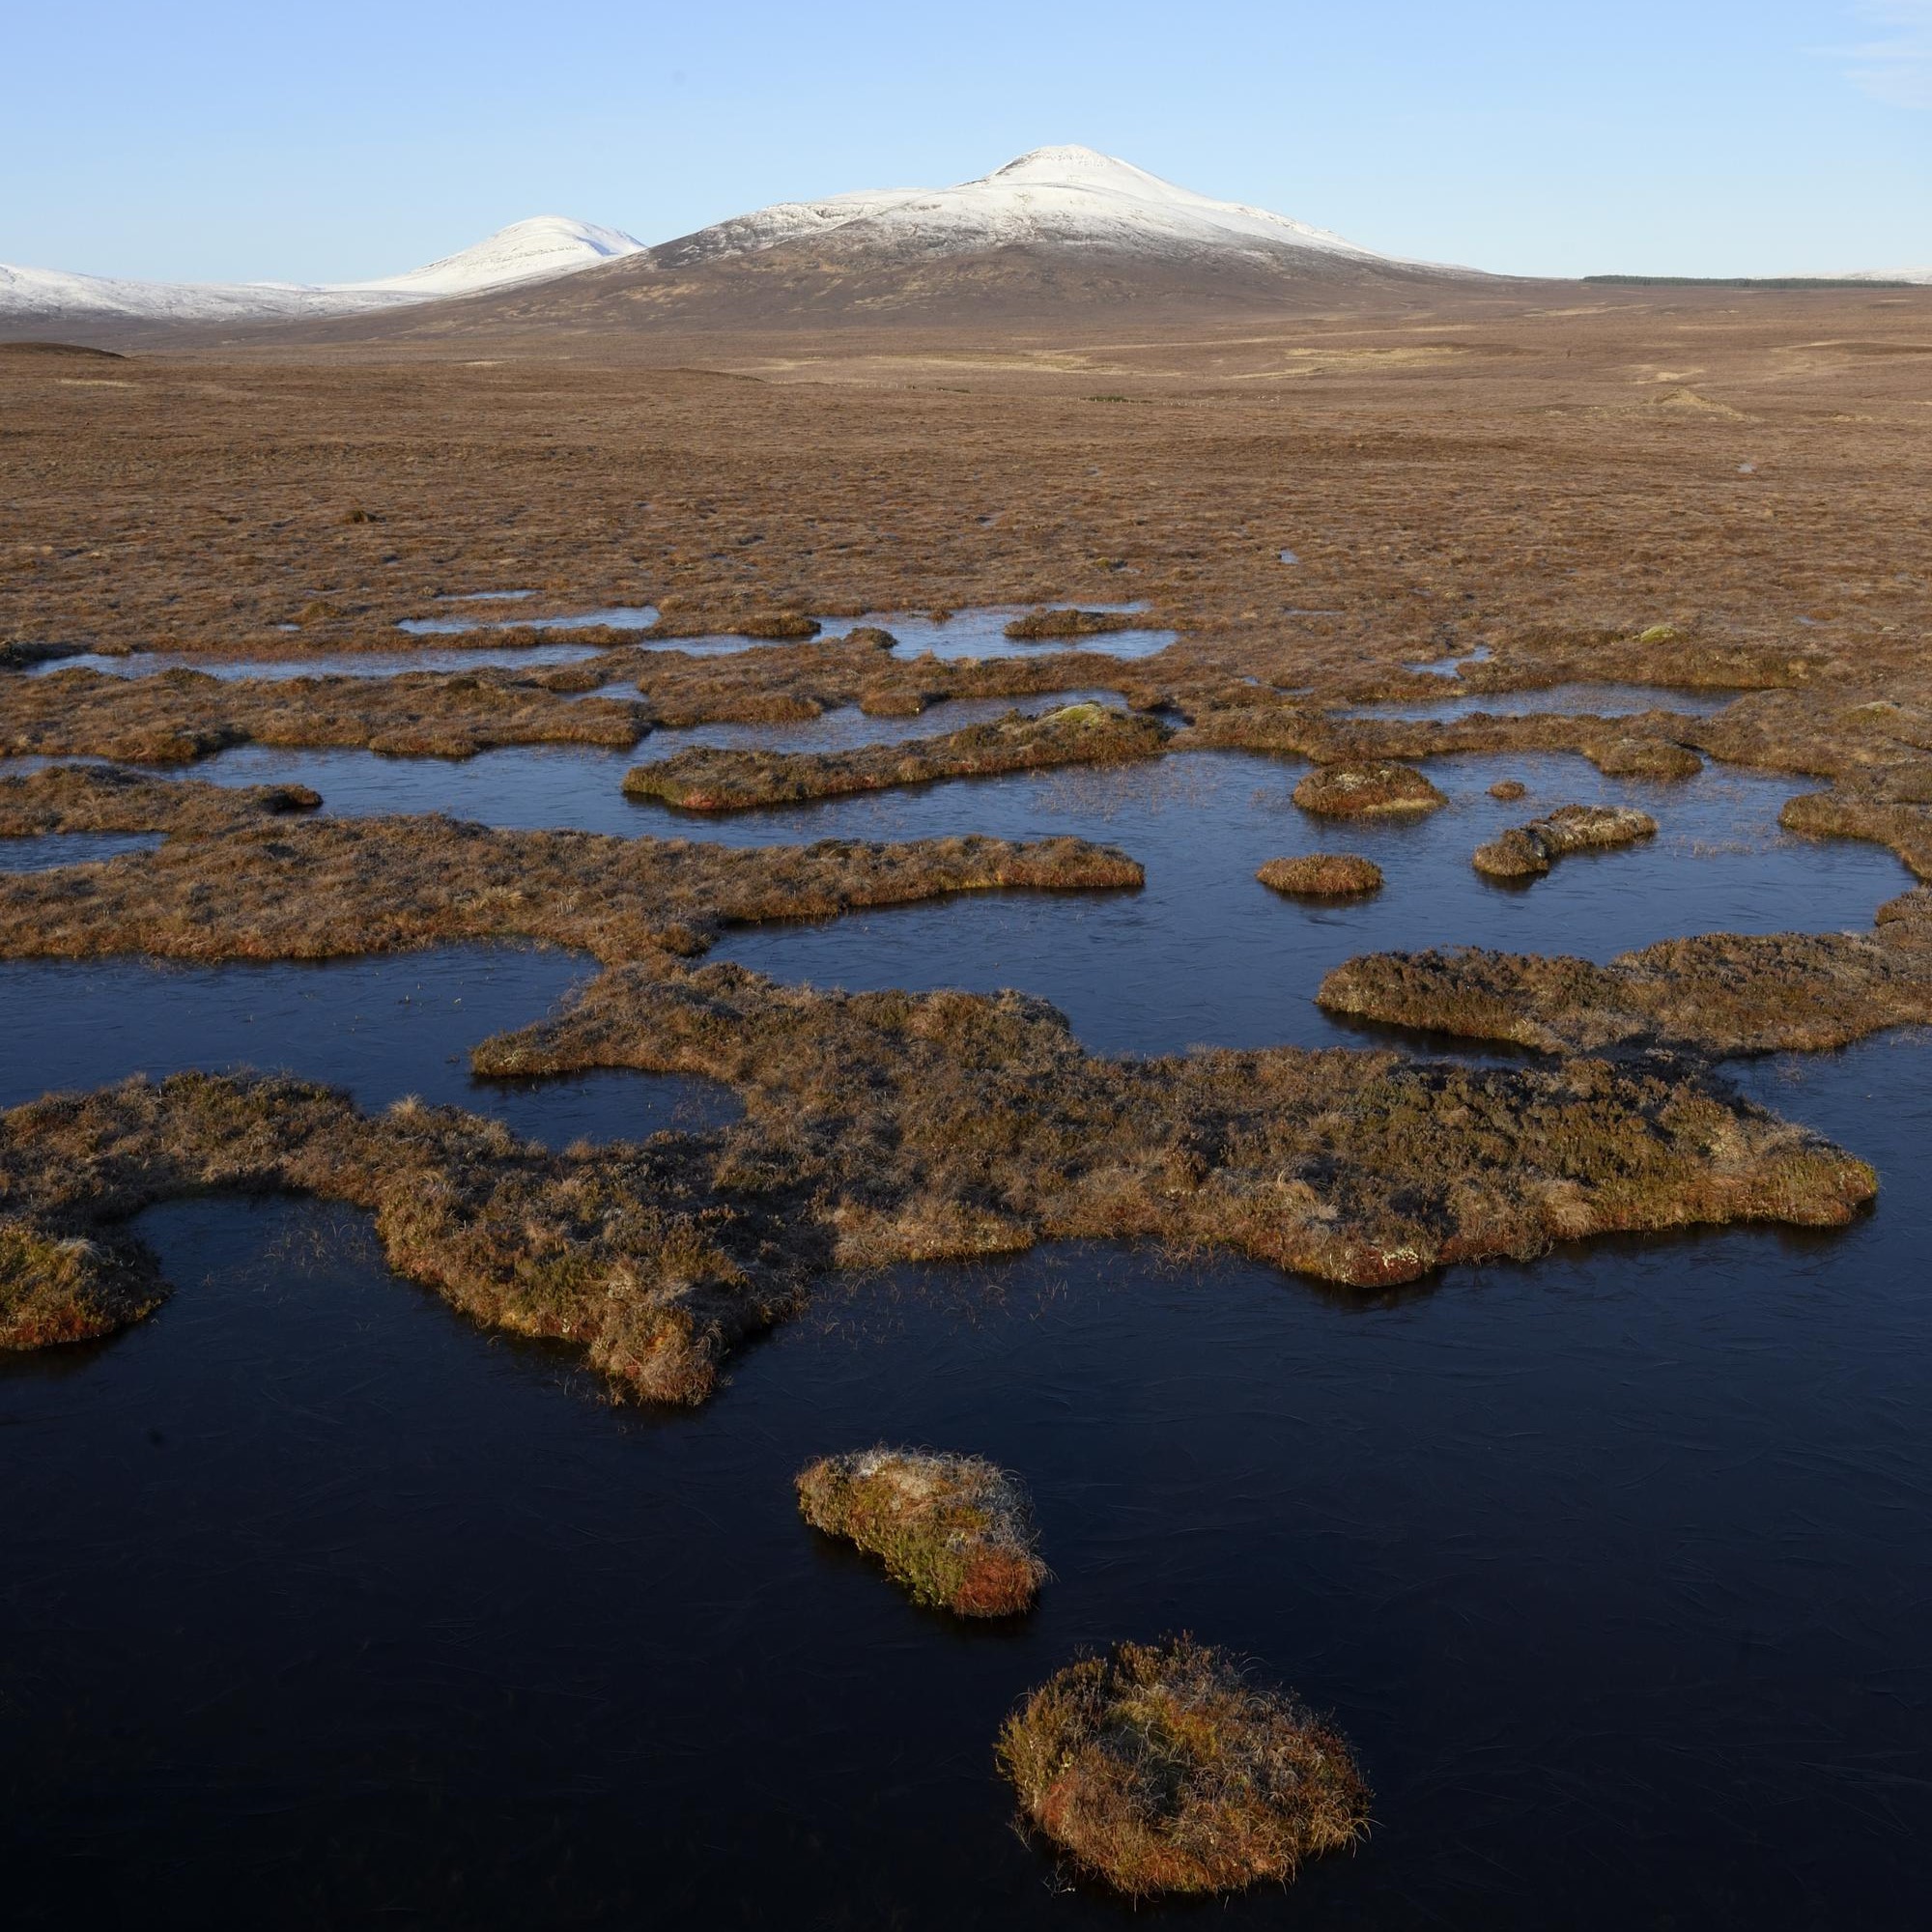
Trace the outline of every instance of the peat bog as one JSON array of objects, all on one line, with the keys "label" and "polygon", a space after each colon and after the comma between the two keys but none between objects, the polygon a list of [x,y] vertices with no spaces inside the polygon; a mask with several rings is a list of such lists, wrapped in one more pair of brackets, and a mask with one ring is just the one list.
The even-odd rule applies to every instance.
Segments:
[{"label": "peat bog", "polygon": [[1659,408],[1628,372],[1680,328],[1645,291],[1561,323],[1471,300],[1458,383],[1365,362],[1269,376],[1337,326],[1318,318],[1108,345],[1128,371],[951,379],[964,337],[904,333],[891,383],[835,337],[563,365],[126,359],[111,403],[10,359],[1,458],[38,526],[0,584],[0,1283],[28,1340],[93,1310],[97,1339],[0,1351],[0,1436],[15,1453],[0,1613],[0,1839],[20,1914],[334,1925],[377,1910],[461,1923],[1122,1925],[1125,1894],[1266,1880],[1213,1908],[1236,1925],[1910,1924],[1926,1877],[1932,1321],[1926,1296],[1932,729],[1918,544],[1932,489],[1911,303],[1686,294],[1726,406]]}]

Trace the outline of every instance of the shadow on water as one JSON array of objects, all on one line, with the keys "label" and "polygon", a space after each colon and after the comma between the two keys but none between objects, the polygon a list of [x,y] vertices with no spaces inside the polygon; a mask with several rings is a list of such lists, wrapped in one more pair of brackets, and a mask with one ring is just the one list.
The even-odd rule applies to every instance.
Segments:
[{"label": "shadow on water", "polygon": [[[1932,1434],[1932,1316],[1917,1285],[1928,1198],[1910,1189],[1838,1238],[1794,1244],[1762,1233],[1567,1251],[1381,1300],[1322,1293],[1238,1261],[1178,1265],[1131,1249],[1059,1247],[991,1266],[900,1270],[826,1293],[807,1317],[737,1361],[733,1383],[707,1411],[666,1417],[609,1407],[558,1352],[488,1337],[387,1274],[358,1216],[299,1201],[177,1204],[143,1220],[180,1292],[158,1317],[63,1371],[28,1358],[0,1370],[4,1437],[36,1475],[10,1495],[5,1815],[14,1901],[185,1922],[226,1921],[327,1926],[373,1910],[469,1924],[1115,1926],[1127,1915],[1088,1891],[1053,1896],[1046,1861],[1009,1833],[989,1742],[1011,1702],[1082,1645],[1184,1626],[1257,1657],[1343,1719],[1377,1787],[1377,1833],[1361,1852],[1216,1911],[1216,1923],[1337,1927],[1913,1924],[1924,1868],[1928,1675],[1918,1635],[1932,1571],[1923,1502]],[[810,1456],[876,1439],[971,1446],[1029,1473],[1056,1579],[1035,1617],[990,1635],[952,1629],[798,1521],[788,1479]],[[1884,1043],[1759,1076],[1888,1166],[1932,1131],[1923,1044]]]}]

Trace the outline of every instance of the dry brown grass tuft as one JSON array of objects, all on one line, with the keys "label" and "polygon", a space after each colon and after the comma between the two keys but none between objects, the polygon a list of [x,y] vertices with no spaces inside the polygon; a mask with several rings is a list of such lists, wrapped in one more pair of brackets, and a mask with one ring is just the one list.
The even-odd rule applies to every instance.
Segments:
[{"label": "dry brown grass tuft", "polygon": [[163,832],[201,836],[237,829],[263,819],[312,810],[323,803],[320,794],[301,784],[228,787],[208,783],[157,780],[128,769],[93,766],[50,766],[30,774],[0,778],[0,836],[35,836],[55,833],[110,833]]},{"label": "dry brown grass tuft", "polygon": [[920,1603],[966,1617],[1005,1617],[1030,1610],[1048,1573],[1040,1560],[1030,1500],[1019,1479],[981,1458],[883,1447],[821,1459],[798,1473],[796,1485],[805,1520],[827,1534],[842,1537],[881,1559],[889,1572]]},{"label": "dry brown grass tuft", "polygon": [[658,762],[633,767],[623,782],[626,797],[656,799],[688,810],[716,811],[771,806],[949,779],[1075,764],[1117,764],[1161,754],[1173,733],[1157,721],[1088,701],[1031,717],[1016,711],[996,722],[975,724],[944,736],[819,754],[694,749]]},{"label": "dry brown grass tuft", "polygon": [[1647,814],[1631,808],[1567,805],[1475,850],[1472,862],[1476,870],[1488,877],[1510,880],[1529,879],[1547,874],[1556,859],[1584,850],[1619,848],[1656,836],[1657,822]]},{"label": "dry brown grass tuft", "polygon": [[1447,803],[1446,797],[1421,773],[1408,766],[1386,760],[1321,765],[1298,781],[1293,794],[1294,803],[1308,812],[1327,816],[1372,816],[1419,815],[1438,809]]},{"label": "dry brown grass tuft", "polygon": [[1833,1049],[1888,1027],[1932,1021],[1932,925],[1899,918],[1871,934],[1712,935],[1665,942],[1599,966],[1587,960],[1468,950],[1375,954],[1351,959],[1326,976],[1316,998],[1326,1010],[1398,1025],[1513,1042],[1551,1054],[1652,1042],[1724,1055]]},{"label": "dry brown grass tuft", "polygon": [[1313,897],[1354,897],[1380,890],[1384,882],[1382,871],[1373,861],[1355,855],[1319,854],[1269,860],[1255,874],[1259,882],[1286,895]]},{"label": "dry brown grass tuft", "polygon": [[1689,747],[1662,737],[1632,737],[1614,740],[1592,751],[1591,761],[1606,776],[1661,781],[1677,781],[1694,777],[1703,770],[1703,760]]},{"label": "dry brown grass tuft", "polygon": [[1528,786],[1520,780],[1501,780],[1488,787],[1491,798],[1506,803],[1519,801],[1527,795]]},{"label": "dry brown grass tuft", "polygon": [[1150,1644],[1121,1643],[1104,1657],[1085,1658],[1058,1672],[1009,1717],[998,1739],[997,1758],[1018,1792],[1022,1817],[1080,1868],[1134,1899],[1167,1892],[1224,1893],[1263,1881],[1291,1882],[1306,1860],[1353,1845],[1367,1832],[1371,1795],[1345,1741],[1286,1691],[1256,1689],[1229,1656],[1183,1635]]},{"label": "dry brown grass tuft", "polygon": [[1150,621],[1145,614],[1065,608],[1045,608],[1033,611],[1004,626],[1004,635],[1011,640],[1043,641],[1112,634],[1146,625]]}]

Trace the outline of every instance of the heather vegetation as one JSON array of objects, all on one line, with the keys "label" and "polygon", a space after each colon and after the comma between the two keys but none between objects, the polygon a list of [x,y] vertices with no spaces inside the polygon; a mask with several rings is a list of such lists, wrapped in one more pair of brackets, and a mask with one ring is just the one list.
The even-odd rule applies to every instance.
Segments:
[{"label": "heather vegetation", "polygon": [[1039,1557],[1031,1502],[1020,1479],[979,1457],[882,1446],[817,1460],[799,1472],[796,1483],[802,1514],[812,1526],[874,1555],[918,1603],[973,1618],[1011,1616],[1031,1608],[1048,1573]]}]

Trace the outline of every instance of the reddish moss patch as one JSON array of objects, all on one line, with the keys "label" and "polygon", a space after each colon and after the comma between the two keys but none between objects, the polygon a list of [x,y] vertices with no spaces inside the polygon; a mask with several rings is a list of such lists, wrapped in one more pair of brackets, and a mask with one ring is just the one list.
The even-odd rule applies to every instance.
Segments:
[{"label": "reddish moss patch", "polygon": [[1030,1609],[1048,1572],[1038,1556],[1030,1499],[1018,1478],[980,1458],[882,1447],[818,1460],[795,1478],[802,1512],[809,1523],[874,1554],[918,1602],[966,1617],[1004,1617]]},{"label": "reddish moss patch", "polygon": [[1182,1635],[1149,1644],[1121,1643],[1103,1657],[1082,1659],[1054,1675],[1008,1719],[997,1743],[998,1762],[1018,1792],[1022,1817],[1081,1869],[1134,1899],[1159,1893],[1228,1893],[1262,1881],[1290,1882],[1306,1860],[1353,1845],[1368,1830],[1371,1795],[1346,1742],[1289,1692],[1255,1688],[1231,1657]]}]

